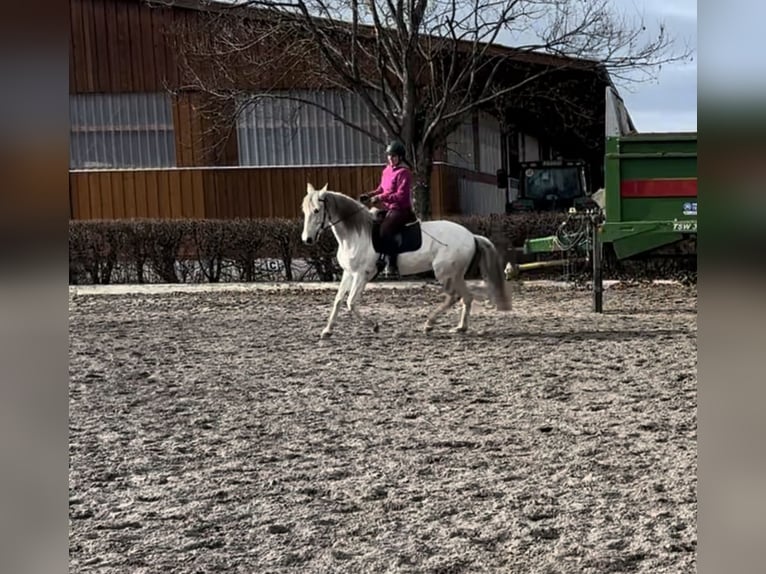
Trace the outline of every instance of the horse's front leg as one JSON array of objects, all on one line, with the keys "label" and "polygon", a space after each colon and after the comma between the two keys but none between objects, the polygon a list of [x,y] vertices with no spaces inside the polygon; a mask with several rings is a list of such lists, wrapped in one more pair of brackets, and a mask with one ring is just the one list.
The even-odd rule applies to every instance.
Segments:
[{"label": "horse's front leg", "polygon": [[350,312],[361,321],[367,324],[372,328],[373,332],[378,332],[379,326],[377,322],[362,315],[358,310],[357,306],[361,298],[362,293],[368,279],[367,274],[363,271],[354,274],[347,302],[347,306]]},{"label": "horse's front leg", "polygon": [[332,330],[343,299],[348,292],[351,284],[352,278],[351,274],[347,271],[345,269],[341,278],[340,285],[335,297],[327,325],[321,334],[321,338],[327,338],[332,334]]}]

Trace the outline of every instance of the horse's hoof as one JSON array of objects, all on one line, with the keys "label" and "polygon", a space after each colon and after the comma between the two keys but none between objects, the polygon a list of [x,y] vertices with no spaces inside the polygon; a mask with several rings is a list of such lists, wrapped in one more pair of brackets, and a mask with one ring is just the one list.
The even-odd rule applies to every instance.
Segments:
[{"label": "horse's hoof", "polygon": [[332,331],[322,331],[321,335],[320,336],[321,339],[326,339],[330,337],[332,333],[330,332]]},{"label": "horse's hoof", "polygon": [[425,324],[423,328],[424,332],[427,333],[431,332],[434,328],[434,326],[430,324]]},{"label": "horse's hoof", "polygon": [[467,331],[467,327],[463,327],[459,326],[451,329],[450,330],[451,333],[464,333]]},{"label": "horse's hoof", "polygon": [[379,331],[379,326],[376,322],[373,326],[373,331],[374,333],[378,333]]}]

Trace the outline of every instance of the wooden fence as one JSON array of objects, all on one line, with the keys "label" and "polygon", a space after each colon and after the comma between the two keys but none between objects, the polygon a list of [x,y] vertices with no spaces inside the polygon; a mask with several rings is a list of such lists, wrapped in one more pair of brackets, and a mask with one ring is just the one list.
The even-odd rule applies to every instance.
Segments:
[{"label": "wooden fence", "polygon": [[[220,219],[241,218],[300,217],[300,206],[308,181],[318,188],[329,183],[329,189],[355,196],[375,188],[379,182],[381,166],[362,166],[239,168],[227,167],[97,171],[71,171],[69,178],[70,219],[179,218],[205,218]],[[449,166],[435,165],[432,179],[432,215],[439,215],[460,213],[454,180],[459,171]]]}]

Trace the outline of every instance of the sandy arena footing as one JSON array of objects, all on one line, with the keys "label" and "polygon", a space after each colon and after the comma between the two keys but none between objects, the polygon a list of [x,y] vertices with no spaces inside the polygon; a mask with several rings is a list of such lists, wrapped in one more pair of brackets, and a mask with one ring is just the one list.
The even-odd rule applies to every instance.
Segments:
[{"label": "sandy arena footing", "polygon": [[591,313],[591,292],[535,283],[514,288],[513,311],[499,314],[485,303],[475,305],[466,335],[448,332],[458,321],[458,307],[447,313],[429,335],[421,331],[426,315],[442,298],[437,288],[377,283],[364,293],[362,311],[382,324],[377,335],[343,310],[332,338],[320,341],[336,285],[272,287],[262,285],[85,287],[70,288],[70,571],[103,573],[220,572],[597,573],[628,572],[676,574],[695,571],[697,497],[696,492],[696,290],[675,284],[612,286],[605,295],[605,314]]}]

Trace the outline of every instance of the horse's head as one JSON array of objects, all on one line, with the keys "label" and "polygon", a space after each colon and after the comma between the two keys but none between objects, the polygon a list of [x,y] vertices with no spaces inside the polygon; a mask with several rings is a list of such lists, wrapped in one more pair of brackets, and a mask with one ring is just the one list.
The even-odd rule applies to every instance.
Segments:
[{"label": "horse's head", "polygon": [[304,224],[301,236],[302,241],[307,244],[311,244],[317,241],[320,234],[327,224],[329,220],[324,199],[324,195],[327,190],[327,183],[323,188],[318,190],[314,188],[312,184],[308,182],[307,187],[307,192],[302,204],[302,209],[304,217]]}]

